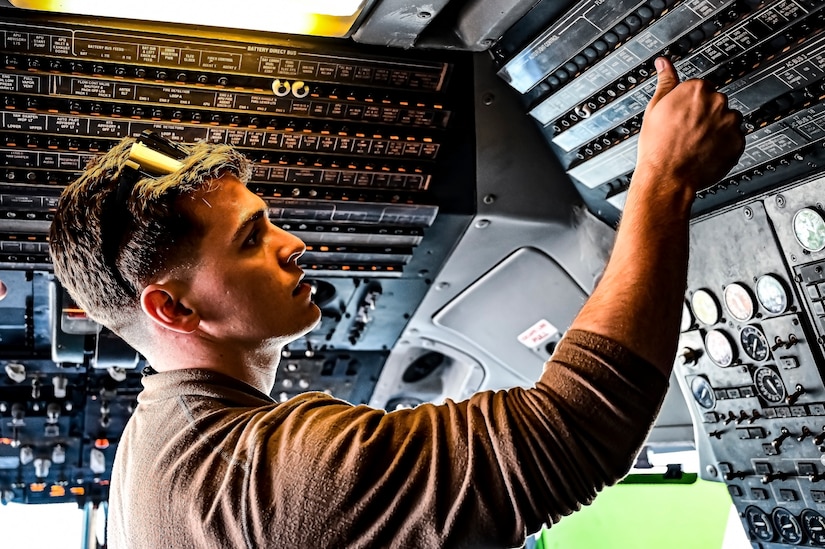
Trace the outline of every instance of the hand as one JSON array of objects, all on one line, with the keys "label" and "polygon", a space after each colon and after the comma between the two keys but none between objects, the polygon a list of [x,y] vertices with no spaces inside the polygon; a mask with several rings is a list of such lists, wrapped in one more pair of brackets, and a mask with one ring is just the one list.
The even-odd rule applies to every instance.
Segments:
[{"label": "hand", "polygon": [[656,62],[658,81],[656,90],[646,109],[639,139],[636,171],[644,175],[643,179],[657,185],[667,184],[683,186],[692,194],[717,182],[735,165],[745,146],[744,134],[741,129],[742,117],[741,112],[728,108],[727,96],[714,90],[712,85],[703,80],[693,79],[680,84],[677,72],[670,61],[660,57]]}]

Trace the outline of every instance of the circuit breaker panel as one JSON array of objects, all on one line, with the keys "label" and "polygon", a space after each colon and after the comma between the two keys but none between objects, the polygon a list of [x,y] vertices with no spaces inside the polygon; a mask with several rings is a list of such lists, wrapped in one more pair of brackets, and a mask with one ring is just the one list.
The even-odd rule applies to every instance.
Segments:
[{"label": "circuit breaker panel", "polygon": [[811,174],[823,161],[822,100],[825,71],[825,4],[818,0],[624,0],[620,2],[581,2],[538,31],[529,17],[509,31],[493,50],[501,59],[500,75],[522,94],[527,112],[534,118],[592,210],[609,224],[618,222],[635,165],[638,137],[644,110],[657,84],[653,60],[662,54],[671,58],[682,78],[702,78],[714,84],[744,116],[748,145],[738,165],[722,181],[698,195],[695,213],[706,212],[792,178]]}]

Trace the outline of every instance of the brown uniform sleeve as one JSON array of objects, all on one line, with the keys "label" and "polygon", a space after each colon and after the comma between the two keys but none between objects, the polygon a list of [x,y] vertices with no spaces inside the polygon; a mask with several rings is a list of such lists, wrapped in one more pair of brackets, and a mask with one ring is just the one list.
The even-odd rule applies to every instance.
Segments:
[{"label": "brown uniform sleeve", "polygon": [[590,502],[600,489],[625,475],[649,430],[667,385],[662,373],[613,342],[587,332],[572,331],[565,335],[535,388],[479,393],[467,400],[386,413],[363,406],[354,407],[320,395],[303,399],[273,431],[268,431],[266,418],[261,418],[257,439],[266,441],[250,462],[248,495],[251,499],[252,537],[292,547],[503,547],[521,545],[525,536]]}]

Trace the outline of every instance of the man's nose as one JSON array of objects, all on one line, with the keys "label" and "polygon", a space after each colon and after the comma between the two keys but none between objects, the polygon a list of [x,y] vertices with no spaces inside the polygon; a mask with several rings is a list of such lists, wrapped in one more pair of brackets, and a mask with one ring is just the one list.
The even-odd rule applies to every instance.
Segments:
[{"label": "man's nose", "polygon": [[285,264],[296,263],[306,250],[306,245],[300,238],[278,227],[275,228],[278,234],[278,256],[280,261]]}]

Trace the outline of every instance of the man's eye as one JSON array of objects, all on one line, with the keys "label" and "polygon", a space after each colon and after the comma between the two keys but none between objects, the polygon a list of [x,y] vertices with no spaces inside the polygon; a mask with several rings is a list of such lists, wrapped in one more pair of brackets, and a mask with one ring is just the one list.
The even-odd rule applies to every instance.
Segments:
[{"label": "man's eye", "polygon": [[259,230],[255,229],[257,230],[253,230],[244,242],[244,245],[248,247],[253,246],[257,244],[259,239]]}]

